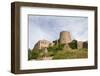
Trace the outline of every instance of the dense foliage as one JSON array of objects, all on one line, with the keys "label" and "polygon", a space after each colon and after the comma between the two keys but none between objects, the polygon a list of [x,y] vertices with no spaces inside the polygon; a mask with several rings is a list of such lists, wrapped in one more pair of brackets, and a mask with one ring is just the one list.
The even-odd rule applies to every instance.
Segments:
[{"label": "dense foliage", "polygon": [[77,49],[77,40],[74,40],[70,43],[69,44],[70,48],[75,49]]},{"label": "dense foliage", "polygon": [[66,50],[68,51],[65,50],[57,52],[54,56],[53,59],[69,59],[82,58],[87,58],[88,56],[87,52],[88,54],[87,49],[73,49],[71,50]]},{"label": "dense foliage", "polygon": [[[44,57],[52,57],[52,59],[68,59],[81,58],[87,58],[88,56],[88,51],[86,46],[86,48],[78,49],[77,48],[77,40],[73,40],[70,44],[69,42],[69,47],[72,49],[64,49],[64,46],[66,45],[62,44],[63,45],[59,44],[55,45],[47,48],[47,52],[48,50],[47,54],[44,49],[38,50],[33,50],[29,49],[28,52],[28,60],[35,59],[42,59]],[[87,46],[87,42],[86,42],[83,44]]]},{"label": "dense foliage", "polygon": [[62,43],[62,45],[58,44],[59,45],[55,45],[51,47],[46,48],[49,50],[47,51],[52,51],[52,49],[55,53],[56,52],[59,50],[63,50],[64,46]]}]

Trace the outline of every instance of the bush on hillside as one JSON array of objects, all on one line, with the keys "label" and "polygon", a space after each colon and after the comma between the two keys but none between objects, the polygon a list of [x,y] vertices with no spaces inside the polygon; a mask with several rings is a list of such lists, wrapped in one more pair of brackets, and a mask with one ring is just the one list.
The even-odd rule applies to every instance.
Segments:
[{"label": "bush on hillside", "polygon": [[75,49],[77,49],[77,40],[74,40],[70,43],[69,44],[70,48]]}]

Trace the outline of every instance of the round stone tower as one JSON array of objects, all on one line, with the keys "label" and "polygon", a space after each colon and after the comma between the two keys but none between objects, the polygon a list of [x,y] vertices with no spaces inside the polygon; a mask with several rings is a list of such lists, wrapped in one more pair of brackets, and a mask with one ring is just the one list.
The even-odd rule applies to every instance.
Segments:
[{"label": "round stone tower", "polygon": [[59,41],[60,39],[60,44],[66,44],[72,41],[71,40],[70,32],[66,31],[62,31],[61,33],[60,31],[60,37]]}]

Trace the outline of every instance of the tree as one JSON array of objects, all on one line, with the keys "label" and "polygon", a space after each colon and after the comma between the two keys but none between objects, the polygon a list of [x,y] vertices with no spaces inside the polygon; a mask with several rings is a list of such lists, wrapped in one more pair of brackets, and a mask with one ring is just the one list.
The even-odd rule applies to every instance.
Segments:
[{"label": "tree", "polygon": [[69,44],[70,48],[75,49],[77,49],[77,40],[74,40],[70,43]]},{"label": "tree", "polygon": [[32,55],[30,54],[32,53],[30,48],[29,50],[28,48],[28,60],[31,60],[32,56],[31,58]]}]

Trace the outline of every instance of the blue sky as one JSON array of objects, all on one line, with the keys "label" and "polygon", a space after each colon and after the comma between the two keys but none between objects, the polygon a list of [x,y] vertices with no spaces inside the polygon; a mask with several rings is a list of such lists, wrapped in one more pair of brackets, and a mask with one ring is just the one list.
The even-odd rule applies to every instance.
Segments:
[{"label": "blue sky", "polygon": [[75,39],[79,41],[84,41],[88,40],[88,17],[83,17],[67,16],[51,16],[35,15],[29,15],[29,25],[28,23],[29,27],[29,41],[28,39],[29,43],[29,48],[32,49],[38,40],[46,40],[51,41],[55,40],[59,38],[59,35],[61,31],[69,31],[71,34],[72,39]]}]

